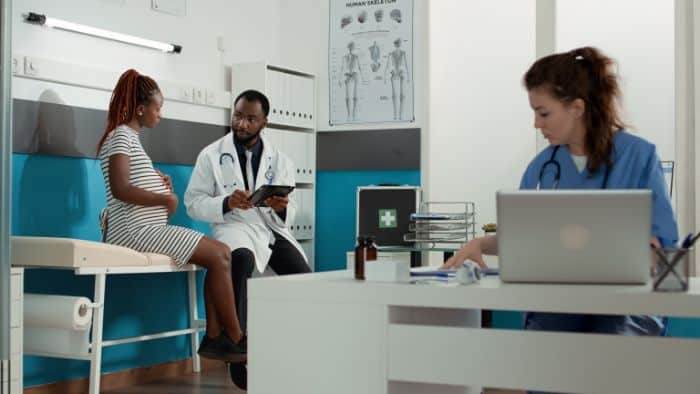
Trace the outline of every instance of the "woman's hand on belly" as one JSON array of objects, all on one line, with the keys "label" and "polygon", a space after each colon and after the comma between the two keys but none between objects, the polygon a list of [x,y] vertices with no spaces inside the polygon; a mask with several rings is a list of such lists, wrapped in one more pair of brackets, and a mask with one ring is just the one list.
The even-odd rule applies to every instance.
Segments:
[{"label": "woman's hand on belly", "polygon": [[176,212],[178,204],[179,203],[177,195],[173,193],[171,193],[167,195],[166,205],[167,213],[168,218],[169,218]]}]

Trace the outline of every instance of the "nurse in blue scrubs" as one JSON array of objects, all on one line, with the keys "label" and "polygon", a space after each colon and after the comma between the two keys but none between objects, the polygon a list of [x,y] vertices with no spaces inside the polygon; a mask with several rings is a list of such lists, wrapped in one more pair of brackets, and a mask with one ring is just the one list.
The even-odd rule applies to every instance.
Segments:
[{"label": "nurse in blue scrubs", "polygon": [[[549,142],[550,146],[537,155],[527,168],[522,178],[520,189],[648,189],[652,191],[652,238],[649,242],[657,247],[675,245],[678,239],[677,228],[660,162],[653,144],[627,131],[619,115],[618,105],[620,94],[617,76],[612,69],[613,61],[594,48],[584,47],[542,58],[534,63],[523,78],[535,119],[535,125]],[[665,319],[651,316],[607,316],[532,312],[526,314],[525,329],[533,330],[608,333],[631,335],[662,335],[665,331]],[[467,258],[486,268],[482,254],[497,254],[497,240],[494,235],[470,240],[445,264],[445,268],[457,268]]]}]

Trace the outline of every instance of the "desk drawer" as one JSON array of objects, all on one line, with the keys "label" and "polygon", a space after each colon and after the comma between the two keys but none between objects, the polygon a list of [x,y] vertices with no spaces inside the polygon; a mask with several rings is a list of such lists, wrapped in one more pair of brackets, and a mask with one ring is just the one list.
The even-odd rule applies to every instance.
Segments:
[{"label": "desk drawer", "polygon": [[10,327],[20,327],[21,325],[22,314],[21,307],[21,301],[12,301],[10,304]]},{"label": "desk drawer", "polygon": [[[697,373],[697,356],[700,352],[700,341],[693,339],[534,331],[469,328],[405,324],[389,324],[387,331],[387,376],[389,380],[454,385],[470,385],[492,387],[514,387],[548,392],[640,394],[675,393],[697,393],[700,377]],[[443,360],[440,364],[433,364],[429,367],[414,361],[419,360]]]},{"label": "desk drawer", "polygon": [[21,283],[22,275],[11,275],[10,281],[11,299],[12,301],[16,301],[21,299],[22,293],[22,288]]}]

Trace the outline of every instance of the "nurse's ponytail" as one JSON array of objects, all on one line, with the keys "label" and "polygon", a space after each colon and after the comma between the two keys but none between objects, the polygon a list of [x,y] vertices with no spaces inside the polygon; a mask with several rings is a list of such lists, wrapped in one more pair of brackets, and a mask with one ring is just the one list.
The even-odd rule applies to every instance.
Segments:
[{"label": "nurse's ponytail", "polygon": [[97,147],[98,154],[108,134],[118,126],[130,122],[136,115],[136,108],[140,105],[148,105],[155,94],[161,94],[159,87],[153,79],[147,76],[139,74],[135,69],[129,69],[121,75],[113,91],[110,101],[106,127]]},{"label": "nurse's ponytail", "polygon": [[540,87],[549,87],[550,93],[556,98],[567,104],[580,97],[585,103],[584,123],[586,128],[585,146],[589,157],[588,166],[591,173],[596,172],[603,163],[610,165],[613,147],[613,136],[616,131],[625,127],[619,115],[619,101],[621,97],[617,75],[613,69],[615,62],[594,47],[582,47],[563,53],[550,55],[537,60],[525,74],[522,81],[528,91]]}]

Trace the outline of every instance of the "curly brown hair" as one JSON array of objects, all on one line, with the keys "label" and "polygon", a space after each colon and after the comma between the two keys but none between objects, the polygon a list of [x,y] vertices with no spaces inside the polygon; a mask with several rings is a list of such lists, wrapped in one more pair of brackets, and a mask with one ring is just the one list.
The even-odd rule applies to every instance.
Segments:
[{"label": "curly brown hair", "polygon": [[577,99],[583,100],[585,104],[584,124],[586,129],[585,147],[589,156],[588,167],[591,173],[596,172],[603,163],[610,166],[613,147],[613,138],[616,131],[625,127],[619,113],[619,102],[621,95],[617,75],[613,70],[614,61],[594,47],[582,47],[567,52],[550,55],[537,60],[524,75],[523,83],[528,91],[542,87],[547,88],[553,97],[568,104]]}]

